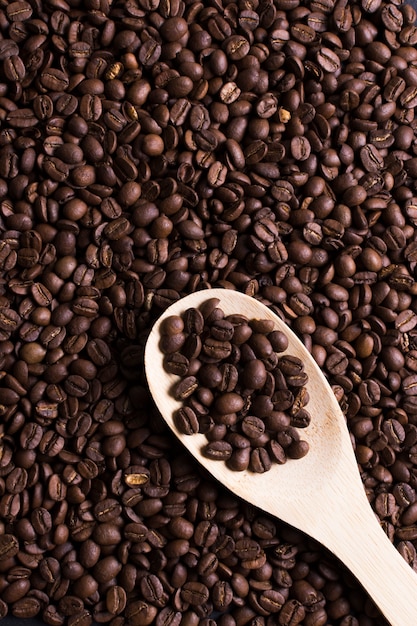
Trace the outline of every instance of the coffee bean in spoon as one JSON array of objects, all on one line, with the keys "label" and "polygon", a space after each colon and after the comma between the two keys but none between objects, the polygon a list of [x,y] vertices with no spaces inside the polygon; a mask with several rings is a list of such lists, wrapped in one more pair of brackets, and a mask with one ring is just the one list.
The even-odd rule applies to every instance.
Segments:
[{"label": "coffee bean in spoon", "polygon": [[306,407],[308,403],[308,377],[299,358],[280,351],[287,344],[269,319],[249,319],[242,315],[225,315],[218,299],[211,298],[198,308],[187,308],[182,315],[166,316],[161,325],[160,347],[165,356],[165,367],[168,372],[178,372],[172,361],[183,364],[182,374],[172,389],[173,396],[183,403],[174,416],[175,425],[181,433],[191,435],[203,431],[208,441],[202,452],[209,458],[225,461],[228,467],[237,471],[248,469],[257,473],[268,471],[273,462],[283,464],[289,459],[302,458],[308,451],[308,443],[300,437],[299,429],[308,426],[311,418]]}]

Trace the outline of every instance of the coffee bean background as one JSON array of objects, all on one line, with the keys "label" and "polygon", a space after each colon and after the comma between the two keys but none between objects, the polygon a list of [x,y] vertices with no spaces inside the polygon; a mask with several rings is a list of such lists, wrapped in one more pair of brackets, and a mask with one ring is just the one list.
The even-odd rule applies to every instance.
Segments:
[{"label": "coffee bean background", "polygon": [[214,286],[242,291],[265,302],[296,331],[324,370],[345,413],[368,499],[388,536],[411,566],[417,569],[417,284],[416,10],[410,5],[382,0],[223,0],[17,0],[0,6],[0,616],[41,621],[50,625],[173,626],[289,626],[371,626],[385,623],[371,602],[338,562],[313,541],[241,502],[216,483],[184,452],[164,426],[148,393],[143,368],[143,347],[152,324],[170,303],[189,293]]}]

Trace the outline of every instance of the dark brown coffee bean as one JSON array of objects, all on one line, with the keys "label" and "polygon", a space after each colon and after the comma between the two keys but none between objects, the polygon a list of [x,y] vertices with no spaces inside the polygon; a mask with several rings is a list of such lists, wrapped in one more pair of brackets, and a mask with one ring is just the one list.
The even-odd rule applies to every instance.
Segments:
[{"label": "dark brown coffee bean", "polygon": [[181,596],[184,601],[194,606],[198,606],[202,604],[208,600],[209,596],[209,591],[205,585],[201,583],[187,582],[182,588],[181,592]]},{"label": "dark brown coffee bean", "polygon": [[232,324],[226,320],[222,319],[213,322],[210,328],[210,333],[213,338],[221,342],[232,341],[234,333],[234,328]]},{"label": "dark brown coffee bean", "polygon": [[292,138],[291,143],[291,153],[294,158],[298,161],[303,161],[308,159],[311,153],[311,146],[308,139],[304,136],[297,136]]},{"label": "dark brown coffee bean", "polygon": [[47,68],[41,75],[40,79],[42,84],[44,88],[53,90],[54,91],[65,91],[69,84],[69,79],[66,73],[60,70],[53,68]]},{"label": "dark brown coffee bean", "polygon": [[204,449],[204,455],[208,458],[218,460],[226,460],[230,458],[232,454],[233,450],[232,445],[225,441],[213,441],[208,444]]},{"label": "dark brown coffee bean", "polygon": [[9,39],[3,39],[1,43],[0,50],[0,56],[1,60],[5,60],[6,59],[10,56],[16,55],[20,52],[18,46],[13,40]]},{"label": "dark brown coffee bean", "polygon": [[240,60],[248,54],[250,49],[250,45],[247,39],[244,36],[234,35],[227,38],[224,42],[224,49],[226,54],[230,60],[235,61]]},{"label": "dark brown coffee bean", "polygon": [[204,328],[204,319],[202,313],[197,309],[188,309],[184,315],[183,327],[187,333],[196,334],[198,335],[202,333]]},{"label": "dark brown coffee bean", "polygon": [[35,597],[24,597],[26,598],[21,598],[14,602],[12,608],[12,615],[18,618],[34,618],[40,613],[41,609],[41,603],[39,599]]},{"label": "dark brown coffee bean", "polygon": [[263,448],[256,448],[251,452],[250,461],[250,469],[257,473],[262,473],[268,471],[271,467],[271,460],[269,456],[267,451]]},{"label": "dark brown coffee bean", "polygon": [[113,615],[117,615],[123,612],[124,608],[125,609],[127,597],[126,596],[126,592],[122,586],[116,585],[108,590],[106,596],[106,607],[109,612]]},{"label": "dark brown coffee bean", "polygon": [[26,487],[28,480],[28,475],[25,469],[20,467],[16,467],[8,474],[5,485],[8,492],[14,494],[21,493]]},{"label": "dark brown coffee bean", "polygon": [[50,531],[52,527],[52,521],[51,516],[48,510],[43,507],[37,507],[32,512],[31,519],[33,526],[38,535],[43,535]]},{"label": "dark brown coffee bean", "polygon": [[303,440],[294,441],[285,449],[289,457],[295,459],[301,458],[307,454],[309,449],[309,443]]},{"label": "dark brown coffee bean", "polygon": [[148,601],[161,607],[164,605],[164,597],[165,595],[162,584],[158,577],[153,574],[149,574],[142,577],[140,581],[140,587],[144,598]]},{"label": "dark brown coffee bean", "polygon": [[197,389],[198,383],[197,379],[193,376],[188,376],[179,382],[175,387],[175,392],[174,394],[177,400],[183,400],[189,397]]},{"label": "dark brown coffee bean", "polygon": [[257,359],[253,359],[247,363],[244,369],[242,379],[243,384],[248,388],[257,389],[262,389],[265,384],[267,376],[266,369],[264,364],[262,360]]},{"label": "dark brown coffee bean", "polygon": [[131,623],[135,626],[145,626],[152,623],[156,616],[157,612],[157,608],[142,600],[138,600],[129,604],[126,609],[127,617]]},{"label": "dark brown coffee bean", "polygon": [[262,161],[265,156],[267,152],[267,147],[264,141],[258,139],[251,143],[244,151],[245,160],[248,165],[252,165]]},{"label": "dark brown coffee bean", "polygon": [[89,383],[85,379],[78,375],[75,374],[68,376],[64,383],[64,388],[66,392],[70,395],[77,397],[83,397],[88,393],[89,389]]},{"label": "dark brown coffee bean", "polygon": [[4,60],[4,71],[7,78],[12,81],[21,81],[25,78],[26,71],[24,63],[21,58],[17,55],[12,55]]},{"label": "dark brown coffee bean", "polygon": [[329,48],[323,47],[316,55],[318,65],[326,72],[334,72],[338,70],[340,66],[340,61],[337,55]]},{"label": "dark brown coffee bean", "polygon": [[94,510],[94,514],[97,520],[101,522],[108,522],[115,518],[120,514],[122,510],[120,505],[116,499],[106,498],[95,505]]},{"label": "dark brown coffee bean", "polygon": [[199,432],[199,423],[196,415],[194,411],[189,407],[185,406],[177,410],[174,417],[175,424],[181,433],[190,435]]},{"label": "dark brown coffee bean", "polygon": [[417,323],[417,319],[415,313],[408,309],[400,312],[395,321],[395,327],[401,331],[399,332],[408,332],[414,328]]},{"label": "dark brown coffee bean", "polygon": [[24,21],[28,19],[32,16],[32,8],[29,3],[23,0],[19,1],[13,2],[8,5],[6,13],[9,20],[13,22],[16,21]]},{"label": "dark brown coffee bean", "polygon": [[16,555],[19,550],[19,542],[16,536],[9,534],[3,534],[0,538],[0,560],[6,560]]},{"label": "dark brown coffee bean", "polygon": [[216,361],[219,361],[223,359],[228,357],[231,353],[232,348],[229,342],[225,341],[220,341],[210,337],[208,337],[203,343],[202,348],[203,352],[210,358]]},{"label": "dark brown coffee bean", "polygon": [[16,404],[19,399],[19,394],[13,390],[5,387],[5,388],[0,389],[0,402],[5,405],[12,405]]},{"label": "dark brown coffee bean", "polygon": [[361,158],[363,165],[367,171],[372,172],[377,172],[382,168],[384,163],[382,158],[377,148],[372,144],[368,144],[361,149]]},{"label": "dark brown coffee bean", "polygon": [[71,624],[73,626],[80,624],[82,626],[91,626],[92,618],[91,613],[87,609],[83,609],[78,614],[78,612],[68,617],[68,624]]},{"label": "dark brown coffee bean", "polygon": [[265,424],[259,417],[247,415],[243,420],[241,425],[242,431],[249,439],[258,439],[265,431]]},{"label": "dark brown coffee bean", "polygon": [[32,109],[19,109],[10,111],[7,115],[7,120],[8,124],[14,128],[30,128],[37,125],[39,120],[36,117]]},{"label": "dark brown coffee bean", "polygon": [[218,412],[222,415],[226,415],[232,413],[237,413],[242,409],[244,405],[244,401],[243,397],[238,394],[234,392],[226,392],[220,395],[219,395],[215,402],[215,407]]}]

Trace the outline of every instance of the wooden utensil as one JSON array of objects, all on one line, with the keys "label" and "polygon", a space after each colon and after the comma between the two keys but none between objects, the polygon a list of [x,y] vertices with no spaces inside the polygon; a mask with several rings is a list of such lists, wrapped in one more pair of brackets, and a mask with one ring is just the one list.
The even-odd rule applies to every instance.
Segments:
[{"label": "wooden utensil", "polygon": [[[417,576],[391,543],[382,529],[368,502],[360,477],[344,415],[324,375],[306,348],[289,327],[264,305],[253,298],[231,290],[211,289],[194,293],[176,302],[168,308],[155,324],[149,336],[145,350],[145,368],[150,390],[157,407],[170,428],[192,455],[222,484],[239,497],[307,534],[321,543],[338,557],[353,573],[373,599],[392,626],[415,626],[417,622]],[[308,454],[301,459],[289,460],[283,465],[273,465],[271,470],[263,474],[255,474],[248,471],[237,472],[228,469],[224,462],[206,459],[200,451],[207,441],[203,434],[187,436],[179,433],[173,422],[173,413],[181,404],[171,396],[170,390],[177,377],[166,373],[163,367],[163,355],[159,349],[160,325],[167,316],[181,314],[190,307],[198,307],[205,299],[219,297],[221,307],[226,314],[239,313],[250,319],[273,319],[277,329],[285,332],[289,340],[288,353],[303,359],[308,378],[307,386],[310,398],[308,408],[312,417],[310,426],[301,433],[311,446]]]}]

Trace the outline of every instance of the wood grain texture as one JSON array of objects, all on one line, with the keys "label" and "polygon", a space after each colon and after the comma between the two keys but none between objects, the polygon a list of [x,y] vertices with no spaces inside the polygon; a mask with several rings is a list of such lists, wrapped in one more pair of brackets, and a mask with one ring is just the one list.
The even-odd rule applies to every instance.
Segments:
[{"label": "wood grain texture", "polygon": [[[297,336],[268,308],[253,298],[232,290],[212,289],[194,293],[178,301],[166,310],[152,329],[145,350],[145,368],[150,391],[159,410],[171,429],[189,451],[214,477],[234,494],[306,533],[331,550],[354,574],[372,597],[392,626],[412,626],[417,624],[417,576],[386,537],[368,503],[359,474],[344,416],[324,375]],[[299,357],[303,362],[309,378],[307,386],[310,397],[308,409],[312,417],[310,426],[302,431],[302,436],[309,442],[310,450],[302,459],[288,461],[283,465],[274,465],[270,471],[260,475],[248,471],[236,472],[229,470],[223,462],[206,459],[200,452],[207,441],[203,434],[189,436],[178,433],[173,421],[173,413],[181,405],[171,395],[172,386],[178,378],[165,372],[163,366],[163,355],[159,349],[160,325],[163,319],[170,315],[183,313],[187,308],[198,307],[205,299],[219,297],[221,307],[226,314],[240,313],[251,319],[272,319],[279,330],[283,330],[289,338],[288,353]]]}]

